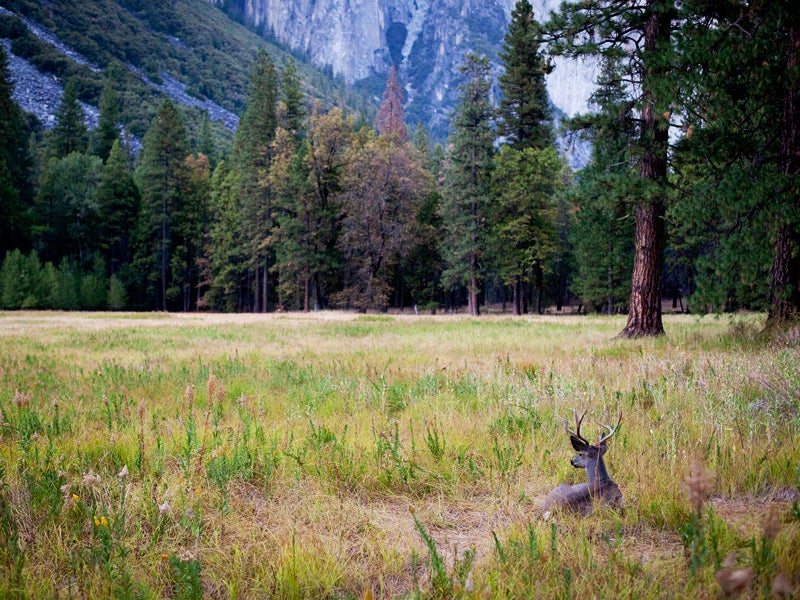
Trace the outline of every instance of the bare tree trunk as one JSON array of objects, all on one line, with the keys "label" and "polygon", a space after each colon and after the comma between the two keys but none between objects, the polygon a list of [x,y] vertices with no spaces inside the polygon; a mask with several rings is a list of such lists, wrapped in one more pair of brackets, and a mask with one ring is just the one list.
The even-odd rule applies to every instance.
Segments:
[{"label": "bare tree trunk", "polygon": [[167,312],[167,283],[168,259],[168,253],[167,249],[168,241],[168,229],[167,216],[166,199],[162,199],[162,215],[161,248],[161,299],[162,311]]},{"label": "bare tree trunk", "polygon": [[[774,259],[771,272],[770,303],[767,323],[768,327],[779,325],[798,317],[800,308],[800,233],[794,224],[784,218],[778,230]],[[800,172],[800,86],[795,79],[794,85],[784,91],[779,170],[789,178],[796,177]],[[800,19],[796,18],[790,27],[788,36],[787,73],[796,70],[800,62]],[[800,199],[795,195],[792,201],[792,210],[785,212],[784,216],[800,210]],[[791,190],[796,194],[797,190]]]},{"label": "bare tree trunk", "polygon": [[[641,132],[642,154],[638,165],[639,177],[652,183],[652,191],[645,197],[639,199],[635,215],[635,246],[630,307],[627,323],[620,336],[627,337],[655,336],[664,334],[662,319],[661,297],[663,257],[665,242],[665,204],[661,187],[666,180],[667,166],[668,128],[657,123],[652,79],[659,74],[651,70],[645,73],[642,84],[644,90],[641,117]],[[649,15],[644,25],[645,53],[652,53],[669,44],[671,17],[655,7],[656,0],[647,0]]]},{"label": "bare tree trunk", "polygon": [[472,254],[471,258],[470,281],[468,288],[468,310],[470,315],[477,316],[480,314],[478,300],[478,276],[477,278],[478,259],[476,254]]},{"label": "bare tree trunk", "polygon": [[268,313],[268,293],[269,289],[268,276],[268,260],[265,256],[263,269],[262,290],[262,302],[261,313]]},{"label": "bare tree trunk", "polygon": [[522,285],[521,281],[519,277],[517,277],[514,283],[513,288],[513,314],[516,316],[522,316]]}]

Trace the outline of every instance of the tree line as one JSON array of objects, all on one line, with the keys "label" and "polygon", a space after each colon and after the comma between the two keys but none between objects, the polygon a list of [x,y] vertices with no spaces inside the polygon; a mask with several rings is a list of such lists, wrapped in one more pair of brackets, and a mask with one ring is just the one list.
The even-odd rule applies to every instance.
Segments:
[{"label": "tree line", "polygon": [[[660,309],[665,296],[694,311],[767,310],[769,324],[792,320],[800,307],[800,214],[798,199],[800,82],[798,15],[788,0],[762,4],[731,0],[686,2],[589,0],[566,4],[545,24],[538,23],[527,0],[517,1],[500,55],[503,69],[495,78],[487,57],[473,52],[464,57],[459,99],[446,145],[432,144],[422,127],[408,133],[403,112],[404,92],[394,67],[389,71],[384,99],[374,124],[341,109],[326,110],[307,101],[292,61],[279,71],[266,51],[259,54],[251,70],[247,104],[231,148],[220,147],[205,120],[191,140],[179,107],[165,100],[147,131],[139,156],[131,157],[118,133],[119,105],[110,76],[101,95],[99,127],[87,133],[73,89],[67,84],[54,129],[38,132],[12,102],[4,55],[0,83],[3,117],[0,156],[0,250],[6,256],[0,274],[0,305],[9,307],[256,311],[344,308],[360,310],[464,308],[476,316],[486,304],[501,303],[516,315],[576,300],[585,311],[629,314],[624,336],[663,334]],[[568,120],[565,137],[587,139],[594,149],[589,165],[573,174],[560,158],[544,80],[558,56],[594,56],[600,69],[591,113]]]}]

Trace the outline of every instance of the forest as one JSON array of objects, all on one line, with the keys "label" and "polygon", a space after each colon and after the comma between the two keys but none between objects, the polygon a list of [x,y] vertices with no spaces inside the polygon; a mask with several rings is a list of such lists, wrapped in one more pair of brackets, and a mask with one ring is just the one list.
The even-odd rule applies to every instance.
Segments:
[{"label": "forest", "polygon": [[[14,105],[5,52],[0,51],[0,308],[263,312],[335,308],[365,311],[408,310],[480,312],[490,307],[518,314],[564,309],[629,315],[623,335],[661,335],[662,299],[693,313],[751,310],[766,311],[769,325],[793,319],[800,308],[800,14],[789,0],[764,3],[733,0],[634,3],[606,0],[566,3],[543,24],[536,20],[528,0],[518,0],[504,38],[501,73],[492,73],[487,58],[475,52],[464,57],[459,101],[445,145],[433,142],[422,127],[408,127],[404,114],[405,93],[393,67],[388,74],[383,101],[374,122],[351,110],[328,108],[306,96],[293,59],[279,64],[263,49],[251,66],[245,107],[232,143],[218,137],[207,118],[198,121],[167,99],[158,109],[135,156],[120,134],[121,104],[113,69],[103,74],[99,125],[89,132],[84,124],[75,83],[67,78],[54,129],[46,130]],[[556,56],[592,56],[601,67],[591,111],[555,127],[544,81]],[[592,159],[584,169],[572,173],[555,148],[557,137],[592,143]]]}]

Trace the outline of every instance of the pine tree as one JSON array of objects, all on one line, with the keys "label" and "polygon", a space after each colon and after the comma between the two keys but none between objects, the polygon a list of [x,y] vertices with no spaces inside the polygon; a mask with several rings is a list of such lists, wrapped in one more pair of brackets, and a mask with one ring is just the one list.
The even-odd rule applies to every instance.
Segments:
[{"label": "pine tree", "polygon": [[497,201],[491,208],[491,231],[489,243],[495,264],[504,283],[514,287],[514,314],[523,314],[522,284],[532,285],[534,293],[534,307],[537,314],[542,314],[542,293],[545,273],[557,245],[557,205],[556,195],[562,184],[561,176],[564,166],[554,147],[536,149],[529,147],[522,150],[516,150],[508,146],[503,146],[496,159],[497,165],[494,172]]},{"label": "pine tree", "polygon": [[131,235],[135,225],[140,203],[140,195],[132,176],[127,169],[127,158],[121,144],[120,139],[115,139],[105,164],[95,195],[95,199],[99,214],[99,224],[97,236],[100,240],[105,260],[111,275],[117,275],[129,269],[132,257]]},{"label": "pine tree", "polygon": [[492,125],[493,108],[490,99],[491,80],[488,57],[470,53],[465,58],[465,63],[459,68],[466,81],[460,86],[460,96],[453,120],[442,206],[444,237],[441,247],[447,266],[443,274],[443,283],[447,286],[463,285],[467,287],[469,315],[479,315],[478,294],[482,276],[481,259],[485,251],[486,220],[492,197],[491,177],[493,150],[495,135]]},{"label": "pine tree", "polygon": [[395,135],[399,141],[404,141],[408,140],[408,133],[405,123],[404,106],[404,92],[398,81],[396,68],[393,64],[389,70],[387,77],[387,82],[383,101],[376,117],[376,128],[381,135]]},{"label": "pine tree", "polygon": [[259,53],[251,73],[247,107],[237,130],[233,151],[233,167],[237,172],[241,202],[241,225],[247,246],[245,252],[249,259],[248,269],[253,276],[251,311],[266,312],[268,304],[268,279],[271,251],[267,242],[273,225],[271,220],[270,193],[267,183],[271,154],[270,147],[275,135],[277,124],[276,106],[278,97],[277,73],[273,61],[263,48]]},{"label": "pine tree", "polygon": [[56,124],[49,136],[49,149],[51,157],[62,158],[73,152],[86,152],[88,140],[88,132],[83,119],[83,113],[77,97],[73,83],[71,81],[66,84],[60,104],[56,112]]},{"label": "pine tree", "polygon": [[136,263],[150,289],[157,308],[166,311],[175,305],[183,290],[182,273],[172,273],[171,264],[172,252],[181,241],[175,238],[174,230],[178,228],[177,216],[181,211],[188,175],[185,160],[188,155],[186,129],[176,108],[170,100],[166,100],[160,107],[144,138],[140,162],[135,174],[142,201],[139,222],[140,232]]},{"label": "pine tree", "polygon": [[22,112],[12,98],[13,87],[9,77],[6,53],[0,45],[0,170],[0,256],[5,256],[6,252],[16,248],[26,248],[30,242],[30,220],[27,214],[27,205],[30,201],[32,191],[29,181],[30,162],[27,150],[29,137]]},{"label": "pine tree", "polygon": [[115,141],[120,138],[118,128],[120,120],[120,112],[119,103],[114,88],[114,81],[111,76],[107,76],[104,85],[101,95],[99,105],[100,114],[97,128],[91,134],[90,152],[99,157],[105,162],[108,158]]},{"label": "pine tree", "polygon": [[100,240],[96,234],[99,222],[95,193],[102,171],[102,162],[98,157],[76,152],[62,158],[51,158],[44,169],[35,202],[38,239],[38,248],[43,259],[56,263],[65,257],[76,264],[79,269],[86,269],[91,265]]},{"label": "pine tree", "polygon": [[620,335],[626,337],[655,336],[664,334],[661,306],[662,271],[666,238],[665,221],[667,193],[668,120],[661,115],[669,115],[670,105],[675,93],[670,75],[674,60],[672,38],[676,14],[675,3],[661,0],[646,0],[639,5],[619,0],[587,0],[583,2],[564,3],[547,25],[552,40],[551,52],[568,56],[595,55],[614,57],[627,56],[624,77],[637,118],[638,129],[632,154],[637,157],[637,204],[635,212],[635,250],[628,321]]},{"label": "pine tree", "polygon": [[636,133],[628,99],[621,81],[620,65],[617,60],[605,59],[597,88],[591,99],[597,112],[576,117],[571,122],[573,127],[580,130],[584,137],[592,142],[593,149],[591,162],[578,175],[576,185],[570,194],[577,209],[570,235],[574,248],[577,276],[572,290],[589,309],[614,314],[623,310],[629,302],[634,247],[633,206],[632,199],[635,195],[635,175],[630,149]]},{"label": "pine tree", "polygon": [[303,137],[304,133],[304,123],[306,115],[306,111],[304,107],[304,98],[298,77],[296,67],[294,60],[290,57],[287,61],[282,74],[281,83],[281,91],[282,111],[281,126],[286,130],[293,133],[295,137]]},{"label": "pine tree", "polygon": [[207,113],[204,112],[200,125],[197,142],[197,151],[206,156],[209,161],[210,166],[213,170],[218,162],[218,154],[214,139],[212,132],[211,123]]},{"label": "pine tree", "polygon": [[548,97],[545,82],[545,75],[549,68],[540,49],[542,42],[541,28],[535,19],[531,5],[528,0],[518,0],[511,16],[511,21],[503,43],[503,51],[499,54],[505,70],[498,78],[502,94],[498,111],[500,118],[498,131],[514,149],[521,150],[528,147],[542,149],[551,146],[554,141]]}]

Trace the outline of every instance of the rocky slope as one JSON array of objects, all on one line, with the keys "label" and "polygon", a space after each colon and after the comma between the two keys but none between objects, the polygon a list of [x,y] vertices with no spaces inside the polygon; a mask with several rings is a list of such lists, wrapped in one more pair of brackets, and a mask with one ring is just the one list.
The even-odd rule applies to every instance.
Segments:
[{"label": "rocky slope", "polygon": [[[408,93],[407,115],[410,122],[423,121],[440,137],[444,132],[457,94],[457,68],[468,51],[478,51],[489,55],[498,71],[499,63],[497,58],[515,0],[208,0],[242,17],[246,22],[268,32],[281,42],[307,55],[316,65],[326,65],[350,82],[360,83],[379,94],[390,64],[397,64]],[[547,78],[550,96],[557,110],[569,116],[586,110],[595,75],[594,64],[557,60],[555,69]],[[541,22],[560,4],[561,0],[532,0],[535,14]]]}]

